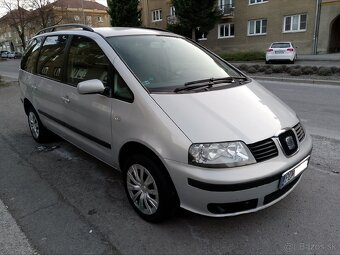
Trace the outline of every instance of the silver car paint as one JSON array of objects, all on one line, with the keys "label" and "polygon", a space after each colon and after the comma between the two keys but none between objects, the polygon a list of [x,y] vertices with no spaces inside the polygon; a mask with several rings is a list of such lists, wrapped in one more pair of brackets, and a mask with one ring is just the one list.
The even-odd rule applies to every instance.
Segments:
[{"label": "silver car paint", "polygon": [[[149,94],[113,50],[99,34],[77,30],[77,34],[86,36],[96,40],[115,68],[129,86],[134,95],[134,103],[129,103],[113,98],[105,98],[101,95],[81,95],[77,93],[76,88],[34,75],[21,70],[19,78],[22,95],[22,99],[27,98],[37,110],[43,108],[55,117],[59,116],[85,132],[89,132],[110,144],[112,149],[106,149],[59,124],[39,114],[44,125],[77,146],[116,168],[120,168],[118,160],[120,150],[127,142],[138,142],[150,148],[160,159],[166,167],[174,183],[179,196],[182,207],[204,215],[216,216],[207,211],[206,203],[219,202],[227,203],[257,197],[263,200],[263,196],[277,189],[276,181],[253,189],[235,192],[208,192],[189,186],[187,181],[189,177],[209,183],[221,183],[225,184],[240,183],[252,180],[257,180],[288,169],[308,156],[312,147],[311,138],[307,135],[300,145],[300,151],[295,155],[289,158],[285,157],[280,149],[278,157],[256,164],[241,167],[221,169],[209,169],[188,165],[188,149],[193,142],[213,142],[239,140],[249,143],[272,137],[283,128],[294,126],[298,121],[294,112],[255,81],[238,87],[201,93],[175,94],[168,95],[160,94]],[[99,29],[105,36],[116,31],[124,35],[133,31],[140,33],[159,34],[163,32],[135,29]],[[71,102],[65,103],[62,98],[67,96]],[[73,104],[77,105],[75,109],[66,108]],[[64,34],[75,33],[71,31],[63,31]]]}]

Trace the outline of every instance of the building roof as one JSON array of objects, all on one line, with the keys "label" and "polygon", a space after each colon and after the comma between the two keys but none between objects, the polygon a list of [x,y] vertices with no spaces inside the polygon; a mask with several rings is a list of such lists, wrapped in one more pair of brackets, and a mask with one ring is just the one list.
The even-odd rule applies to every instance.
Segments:
[{"label": "building roof", "polygon": [[61,7],[66,8],[64,7],[71,8],[77,8],[92,9],[103,10],[107,10],[107,7],[101,4],[94,1],[78,0],[58,0],[52,3],[54,6]]}]

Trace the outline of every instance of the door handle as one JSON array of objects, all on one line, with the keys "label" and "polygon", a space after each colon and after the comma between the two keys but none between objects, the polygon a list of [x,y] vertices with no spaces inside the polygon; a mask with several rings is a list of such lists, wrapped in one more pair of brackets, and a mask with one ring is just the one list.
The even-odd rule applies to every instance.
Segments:
[{"label": "door handle", "polygon": [[65,103],[70,103],[70,100],[68,96],[64,96],[66,97],[61,97],[61,98],[64,102]]}]

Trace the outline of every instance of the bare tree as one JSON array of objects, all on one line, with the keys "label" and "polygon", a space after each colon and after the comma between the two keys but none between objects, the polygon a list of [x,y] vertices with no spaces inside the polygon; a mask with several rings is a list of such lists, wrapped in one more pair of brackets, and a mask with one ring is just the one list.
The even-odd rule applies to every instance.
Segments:
[{"label": "bare tree", "polygon": [[37,19],[35,23],[41,28],[45,28],[49,26],[55,25],[61,22],[63,18],[62,15],[57,15],[57,13],[54,9],[54,4],[53,2],[52,4],[50,0],[30,0],[29,2],[29,6],[32,10],[33,8],[32,16],[33,19]]},{"label": "bare tree", "polygon": [[28,21],[29,13],[25,8],[27,5],[27,0],[0,0],[0,6],[5,9],[7,10],[7,14],[5,15],[6,19],[8,19],[9,26],[13,28],[17,33],[22,43],[23,48],[25,49],[26,47],[26,42],[25,38],[27,25],[28,25]]}]

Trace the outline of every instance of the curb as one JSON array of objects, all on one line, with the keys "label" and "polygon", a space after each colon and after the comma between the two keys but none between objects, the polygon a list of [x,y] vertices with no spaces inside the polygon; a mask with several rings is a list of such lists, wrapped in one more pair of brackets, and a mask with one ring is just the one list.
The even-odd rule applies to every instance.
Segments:
[{"label": "curb", "polygon": [[279,77],[273,77],[255,76],[250,76],[251,78],[256,80],[271,81],[283,82],[298,83],[305,83],[317,85],[327,85],[340,86],[340,81],[332,80],[326,80],[308,79],[291,78]]}]

